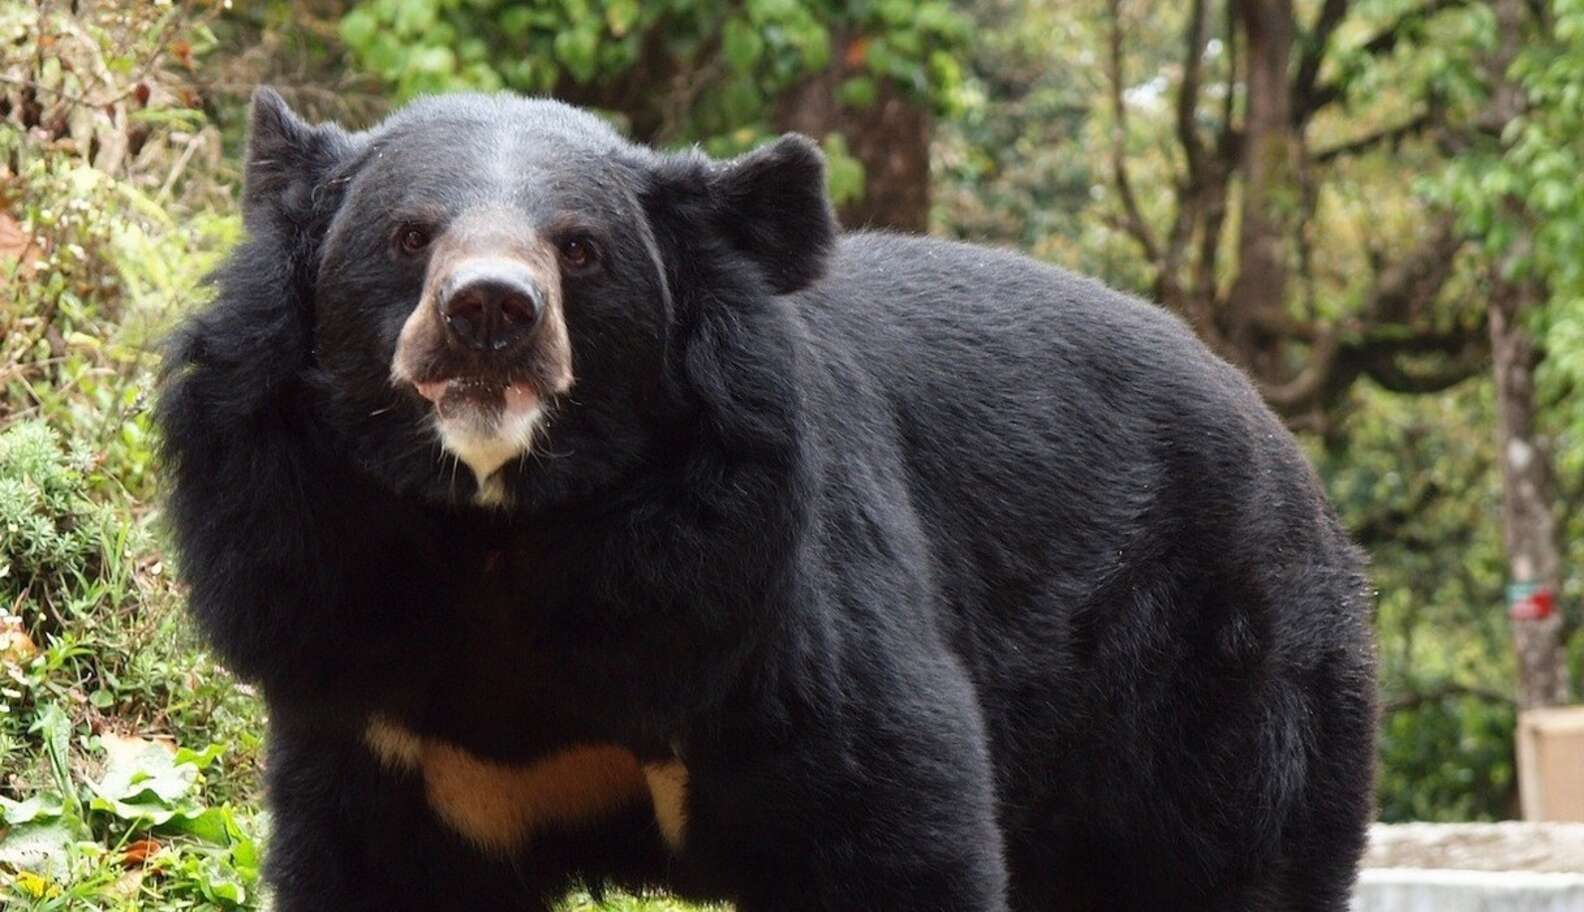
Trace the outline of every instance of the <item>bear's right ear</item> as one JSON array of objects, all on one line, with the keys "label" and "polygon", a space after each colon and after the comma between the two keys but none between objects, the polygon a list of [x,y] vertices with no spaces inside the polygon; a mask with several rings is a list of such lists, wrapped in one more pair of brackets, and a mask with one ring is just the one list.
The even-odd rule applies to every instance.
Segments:
[{"label": "bear's right ear", "polygon": [[244,221],[251,227],[299,228],[314,216],[316,190],[335,165],[353,152],[354,139],[335,124],[310,125],[291,110],[279,93],[267,86],[261,86],[253,94],[242,198]]}]

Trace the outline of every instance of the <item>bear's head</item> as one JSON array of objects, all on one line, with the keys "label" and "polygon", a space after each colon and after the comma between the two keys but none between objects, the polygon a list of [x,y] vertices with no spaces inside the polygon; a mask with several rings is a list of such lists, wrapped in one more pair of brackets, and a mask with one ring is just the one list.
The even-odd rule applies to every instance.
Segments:
[{"label": "bear's head", "polygon": [[[608,482],[676,443],[707,409],[698,387],[732,383],[720,375],[781,345],[759,339],[757,355],[735,350],[727,329],[773,319],[777,299],[819,279],[834,242],[835,223],[824,189],[823,160],[808,139],[789,135],[732,161],[716,162],[696,152],[664,154],[627,142],[602,119],[557,102],[508,96],[452,95],[419,100],[365,133],[308,124],[266,87],[254,99],[242,204],[251,237],[292,261],[282,306],[297,307],[310,341],[302,384],[347,456],[394,488],[434,499],[499,506],[549,500]],[[762,376],[749,386],[775,385]]]}]

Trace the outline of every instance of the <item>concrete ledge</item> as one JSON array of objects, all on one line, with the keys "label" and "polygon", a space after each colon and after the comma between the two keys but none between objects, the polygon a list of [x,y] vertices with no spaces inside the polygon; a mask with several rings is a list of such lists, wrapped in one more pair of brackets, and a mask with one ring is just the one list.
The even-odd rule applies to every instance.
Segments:
[{"label": "concrete ledge", "polygon": [[1400,869],[1366,869],[1361,872],[1352,906],[1353,912],[1581,912],[1584,908],[1584,874]]}]

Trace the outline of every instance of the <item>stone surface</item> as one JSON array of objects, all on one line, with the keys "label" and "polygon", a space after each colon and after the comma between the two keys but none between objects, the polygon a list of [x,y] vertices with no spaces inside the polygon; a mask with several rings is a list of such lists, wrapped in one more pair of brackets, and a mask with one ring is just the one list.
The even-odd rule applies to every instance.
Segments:
[{"label": "stone surface", "polygon": [[1353,912],[1584,912],[1584,824],[1545,824],[1508,822],[1489,824],[1407,824],[1374,826],[1352,907]]},{"label": "stone surface", "polygon": [[1483,871],[1516,871],[1584,874],[1584,824],[1503,822],[1476,824],[1414,824],[1374,825],[1364,863],[1364,868],[1404,868]]},{"label": "stone surface", "polygon": [[1361,874],[1352,905],[1352,912],[1581,912],[1584,908],[1584,875],[1547,873],[1389,869],[1368,869]]}]

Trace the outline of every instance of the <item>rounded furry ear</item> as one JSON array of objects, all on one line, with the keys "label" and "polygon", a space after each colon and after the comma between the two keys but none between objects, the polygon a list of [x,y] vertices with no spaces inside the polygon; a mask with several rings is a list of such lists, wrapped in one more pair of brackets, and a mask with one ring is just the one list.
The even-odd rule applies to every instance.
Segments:
[{"label": "rounded furry ear", "polygon": [[244,220],[253,227],[300,225],[312,215],[314,190],[336,164],[353,151],[353,138],[335,124],[311,125],[294,113],[278,92],[266,85],[255,90],[252,102],[242,196]]},{"label": "rounded furry ear", "polygon": [[709,181],[715,222],[736,249],[758,263],[775,291],[782,294],[799,290],[822,277],[837,233],[837,222],[825,190],[825,165],[822,153],[810,139],[797,134],[787,134],[770,143],[716,167]]}]

